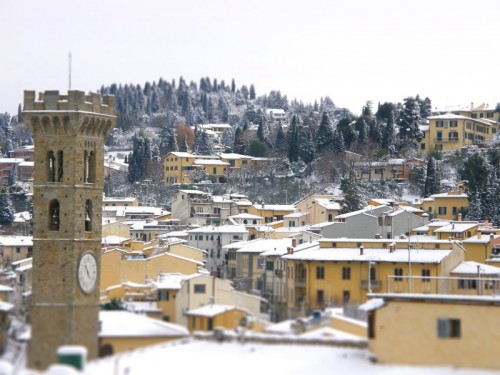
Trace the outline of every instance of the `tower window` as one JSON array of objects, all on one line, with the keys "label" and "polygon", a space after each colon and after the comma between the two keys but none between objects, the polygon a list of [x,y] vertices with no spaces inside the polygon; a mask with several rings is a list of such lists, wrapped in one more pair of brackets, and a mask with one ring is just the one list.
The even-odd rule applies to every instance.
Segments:
[{"label": "tower window", "polygon": [[55,182],[55,178],[56,172],[55,173],[56,167],[56,163],[54,153],[53,151],[49,151],[47,154],[47,169],[48,167],[47,175],[48,173],[47,178],[48,182]]},{"label": "tower window", "polygon": [[96,160],[95,154],[93,151],[87,152],[89,151],[85,150],[84,155],[84,172],[83,181],[86,183],[93,183],[95,182]]},{"label": "tower window", "polygon": [[52,200],[49,205],[49,227],[51,231],[59,231],[60,217],[60,212],[59,208],[60,206],[58,200]]},{"label": "tower window", "polygon": [[60,182],[63,180],[63,151],[61,150],[60,149],[57,153],[57,181]]},{"label": "tower window", "polygon": [[89,232],[92,231],[92,204],[91,200],[87,200],[85,206],[85,231]]}]

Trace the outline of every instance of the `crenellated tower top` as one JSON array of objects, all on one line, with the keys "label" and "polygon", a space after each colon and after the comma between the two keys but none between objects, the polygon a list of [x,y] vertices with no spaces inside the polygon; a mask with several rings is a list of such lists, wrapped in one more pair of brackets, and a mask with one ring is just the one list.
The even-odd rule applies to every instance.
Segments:
[{"label": "crenellated tower top", "polygon": [[70,90],[67,95],[62,95],[56,90],[41,92],[39,94],[38,100],[36,100],[36,91],[24,91],[24,111],[48,111],[52,112],[57,111],[73,111],[99,113],[105,115],[115,116],[115,97],[110,95],[102,96],[98,93],[90,93],[86,96],[85,92],[76,90]]},{"label": "crenellated tower top", "polygon": [[41,92],[40,91],[38,100],[35,100],[36,95],[35,91],[24,91],[24,108],[23,112],[26,123],[35,136],[40,133],[67,135],[81,135],[101,138],[105,138],[108,133],[115,125],[116,120],[115,109],[115,96],[105,96],[101,98],[100,93],[91,93],[87,95],[82,91],[70,90],[67,95],[60,95],[58,90]]}]

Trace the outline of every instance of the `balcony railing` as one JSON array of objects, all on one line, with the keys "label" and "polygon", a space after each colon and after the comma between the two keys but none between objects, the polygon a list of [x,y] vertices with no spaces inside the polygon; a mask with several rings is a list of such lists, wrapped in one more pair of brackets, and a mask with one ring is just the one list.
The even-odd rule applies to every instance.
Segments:
[{"label": "balcony railing", "polygon": [[305,287],[306,285],[306,278],[304,277],[296,277],[294,282],[296,287]]},{"label": "balcony railing", "polygon": [[435,137],[434,142],[440,142],[444,143],[451,142],[457,142],[460,140],[457,138],[436,138]]},{"label": "balcony railing", "polygon": [[381,280],[361,280],[361,288],[364,289],[371,289],[372,291],[380,289],[382,285]]},{"label": "balcony railing", "polygon": [[428,294],[426,293],[439,294],[468,295],[500,295],[500,278],[444,277],[436,277],[430,276],[426,277],[418,276],[387,276],[386,293],[409,293]]}]

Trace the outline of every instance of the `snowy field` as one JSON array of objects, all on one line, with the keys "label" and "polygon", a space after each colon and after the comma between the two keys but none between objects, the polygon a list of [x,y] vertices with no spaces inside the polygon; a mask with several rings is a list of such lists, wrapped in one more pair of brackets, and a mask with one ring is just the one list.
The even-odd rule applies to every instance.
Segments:
[{"label": "snowy field", "polygon": [[220,343],[209,341],[187,339],[185,340],[134,351],[126,354],[92,362],[87,365],[85,374],[92,375],[124,374],[131,375],[162,375],[174,371],[181,374],[223,375],[228,374],[248,375],[262,374],[297,375],[312,374],[316,375],[347,374],[355,374],[434,375],[462,375],[469,374],[479,375],[493,374],[499,372],[462,369],[458,370],[451,367],[416,367],[374,364],[369,360],[370,354],[366,349],[342,348],[329,346],[269,344],[226,342]]}]

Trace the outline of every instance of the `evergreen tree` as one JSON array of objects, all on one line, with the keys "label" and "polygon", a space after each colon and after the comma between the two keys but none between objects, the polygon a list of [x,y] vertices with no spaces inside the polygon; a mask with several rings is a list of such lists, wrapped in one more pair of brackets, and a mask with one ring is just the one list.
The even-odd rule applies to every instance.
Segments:
[{"label": "evergreen tree", "polygon": [[400,148],[409,150],[417,147],[415,141],[419,142],[424,137],[419,127],[422,123],[420,107],[419,103],[414,97],[406,97],[404,101],[398,121],[400,144]]},{"label": "evergreen tree", "polygon": [[466,219],[470,221],[482,221],[483,219],[483,214],[482,203],[479,194],[477,193],[469,196],[469,203],[466,212]]},{"label": "evergreen tree", "polygon": [[189,148],[187,139],[185,136],[181,139],[183,139],[179,148],[179,151],[184,152],[188,152]]},{"label": "evergreen tree", "polygon": [[276,134],[275,149],[280,153],[284,152],[286,148],[286,136],[282,126],[279,123]]},{"label": "evergreen tree", "polygon": [[321,121],[318,130],[316,134],[316,148],[317,152],[321,152],[330,148],[331,146],[333,135],[333,130],[331,120],[329,116],[326,112],[323,112]]},{"label": "evergreen tree", "polygon": [[8,194],[1,194],[0,197],[0,225],[7,225],[11,224],[14,220],[14,211],[11,200]]},{"label": "evergreen tree", "polygon": [[368,136],[368,126],[364,118],[365,117],[359,117],[354,126],[358,134],[357,137],[357,141],[360,143],[366,143]]},{"label": "evergreen tree", "polygon": [[132,183],[138,181],[144,180],[148,164],[153,158],[152,145],[151,140],[142,129],[139,133],[133,136],[133,148],[132,152],[128,155],[128,181]]},{"label": "evergreen tree", "polygon": [[233,129],[231,128],[226,128],[223,133],[221,139],[221,143],[225,146],[227,150],[232,150],[233,148],[234,142],[234,138]]},{"label": "evergreen tree", "polygon": [[476,194],[480,188],[486,184],[488,173],[488,164],[485,158],[479,153],[474,153],[467,158],[462,167],[458,170],[461,180],[465,181],[466,188],[470,197]]},{"label": "evergreen tree", "polygon": [[253,84],[250,85],[249,96],[250,100],[254,100],[256,97],[256,93],[255,88]]},{"label": "evergreen tree", "polygon": [[345,152],[345,144],[342,132],[337,128],[334,132],[333,134],[332,141],[333,152],[337,154],[339,154]]},{"label": "evergreen tree", "polygon": [[344,198],[341,202],[341,212],[344,213],[359,210],[364,207],[365,201],[358,181],[352,176],[342,178],[340,187],[343,192]]},{"label": "evergreen tree", "polygon": [[353,121],[349,118],[347,117],[340,120],[337,126],[337,128],[341,132],[344,139],[345,145],[348,150],[351,146],[356,140],[356,135],[353,128],[351,124],[352,122]]},{"label": "evergreen tree", "polygon": [[20,123],[24,123],[24,121],[23,117],[22,108],[21,104],[18,105],[18,109],[17,122]]},{"label": "evergreen tree", "polygon": [[207,133],[204,131],[199,131],[197,132],[198,136],[195,135],[194,153],[200,155],[213,155],[213,146],[212,141],[209,137]]},{"label": "evergreen tree", "polygon": [[438,194],[440,191],[440,175],[436,159],[432,156],[430,156],[427,163],[426,176],[423,194],[424,198],[434,194]]},{"label": "evergreen tree", "polygon": [[315,153],[316,145],[313,139],[312,131],[305,121],[301,123],[303,124],[299,124],[298,131],[298,139],[300,140],[299,145],[299,155],[300,159],[304,161],[307,164],[311,163],[315,157]]},{"label": "evergreen tree", "polygon": [[395,146],[395,119],[394,110],[390,110],[387,115],[387,120],[386,125],[382,134],[381,147],[386,150],[389,155],[394,155],[396,151]]},{"label": "evergreen tree", "polygon": [[296,114],[292,118],[291,124],[289,128],[287,136],[288,142],[288,158],[291,163],[299,161],[299,137],[298,132],[299,120]]}]

